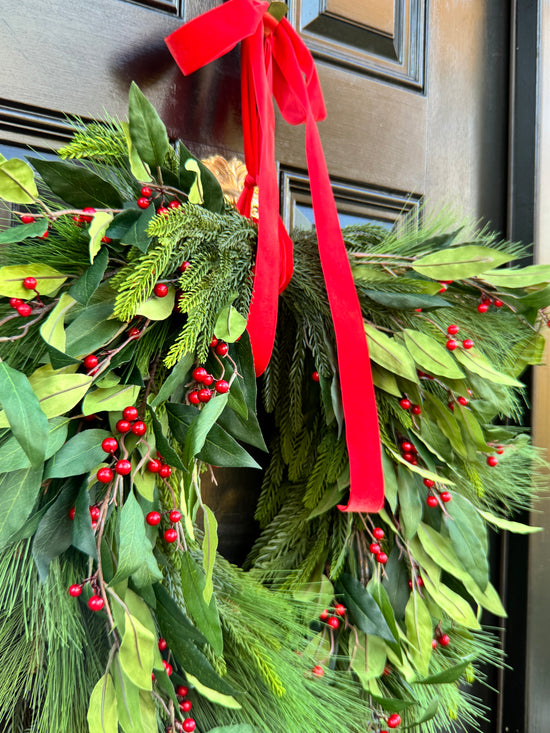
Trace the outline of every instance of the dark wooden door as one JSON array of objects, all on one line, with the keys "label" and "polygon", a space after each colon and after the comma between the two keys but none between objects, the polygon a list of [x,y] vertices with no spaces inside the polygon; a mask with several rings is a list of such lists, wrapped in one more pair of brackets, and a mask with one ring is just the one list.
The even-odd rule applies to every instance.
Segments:
[{"label": "dark wooden door", "polygon": [[[516,27],[512,11],[518,3],[504,0],[448,0],[429,3],[425,0],[292,0],[289,15],[317,59],[329,117],[320,127],[340,212],[392,223],[424,202],[429,212],[445,204],[466,215],[491,222],[498,231],[507,231],[510,42]],[[0,152],[26,144],[43,150],[62,144],[71,133],[65,115],[77,115],[87,119],[101,119],[105,113],[125,117],[129,84],[134,79],[157,107],[173,136],[183,138],[198,155],[216,152],[229,157],[242,151],[238,49],[188,78],[181,76],[166,48],[163,38],[187,20],[218,3],[214,0],[96,0],[87,3],[64,0],[2,0],[0,30]],[[302,129],[291,128],[278,119],[277,148],[284,218],[290,227],[309,205]],[[218,502],[226,521],[236,523],[244,499],[238,492],[225,504]],[[515,725],[508,727],[506,710],[500,709],[499,730],[524,730]],[[525,687],[520,669],[512,684],[518,689]],[[251,525],[241,521],[241,537],[251,530]],[[496,700],[488,699],[495,720]]]}]

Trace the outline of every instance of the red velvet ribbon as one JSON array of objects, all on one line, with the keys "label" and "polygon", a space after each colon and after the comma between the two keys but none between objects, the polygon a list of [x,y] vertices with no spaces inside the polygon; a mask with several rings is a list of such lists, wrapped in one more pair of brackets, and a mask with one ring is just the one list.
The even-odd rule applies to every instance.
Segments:
[{"label": "red velvet ribbon", "polygon": [[272,352],[277,321],[278,295],[288,284],[293,272],[292,242],[280,218],[278,180],[275,161],[275,133],[274,96],[284,120],[293,125],[305,123],[305,146],[320,257],[336,336],[339,373],[350,467],[350,495],[348,505],[338,507],[344,511],[376,512],[383,506],[384,490],[378,419],[367,344],[360,307],[343,239],[320,138],[316,123],[327,116],[317,72],[311,54],[286,19],[277,22],[267,11],[270,3],[259,0],[230,0],[187,23],[166,38],[167,46],[185,75],[226,54],[241,40],[243,130],[245,158],[248,174],[238,209],[249,217],[254,187],[259,189],[258,240],[253,293],[248,324],[257,375],[265,370]]}]

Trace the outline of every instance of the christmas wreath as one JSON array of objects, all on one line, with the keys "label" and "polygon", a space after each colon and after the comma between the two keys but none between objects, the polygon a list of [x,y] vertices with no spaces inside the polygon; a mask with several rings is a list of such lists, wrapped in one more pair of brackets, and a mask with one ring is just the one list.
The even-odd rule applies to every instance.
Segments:
[{"label": "christmas wreath", "polygon": [[[550,302],[550,266],[512,267],[526,248],[460,226],[446,233],[446,222],[409,223],[398,233],[367,223],[342,230],[368,340],[379,421],[386,500],[379,514],[340,511],[349,490],[350,472],[333,326],[314,232],[294,233],[294,274],[281,297],[273,355],[259,384],[264,410],[259,420],[254,362],[246,326],[253,289],[257,225],[237,212],[207,165],[169,137],[156,111],[135,85],[130,90],[129,123],[75,125],[75,136],[56,159],[0,160],[0,198],[17,206],[16,223],[0,233],[0,619],[0,724],[4,730],[44,733],[191,731],[202,733],[319,733],[329,730],[378,733],[399,727],[426,733],[464,729],[486,715],[470,686],[484,680],[486,665],[504,663],[495,636],[480,625],[481,613],[506,614],[489,578],[488,527],[527,533],[535,529],[509,519],[514,510],[528,507],[536,488],[539,457],[519,423],[524,396],[520,373],[543,358],[545,309]],[[255,514],[262,529],[243,570],[217,554],[217,520],[201,496],[201,478],[224,466],[264,470]],[[357,372],[354,388],[360,396],[366,376]]]}]

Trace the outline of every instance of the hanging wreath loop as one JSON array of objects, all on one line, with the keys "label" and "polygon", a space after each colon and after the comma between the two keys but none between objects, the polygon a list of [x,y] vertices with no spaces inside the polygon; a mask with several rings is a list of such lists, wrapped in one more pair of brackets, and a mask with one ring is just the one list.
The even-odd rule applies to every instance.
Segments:
[{"label": "hanging wreath loop", "polygon": [[[253,296],[248,324],[257,375],[264,371],[271,356],[276,328],[278,295],[287,286],[293,271],[292,242],[280,217],[278,184],[275,160],[275,121],[273,96],[284,119],[291,125],[305,124],[305,146],[321,263],[335,331],[340,382],[350,466],[350,495],[348,504],[339,508],[345,511],[376,512],[383,506],[384,497],[378,419],[368,350],[360,307],[341,231],[317,124],[327,116],[319,80],[312,56],[298,35],[285,18],[278,21],[268,13],[269,3],[256,0],[230,0],[185,24],[168,37],[166,42],[180,69],[187,75],[225,54],[241,42],[243,132],[245,160],[249,175],[237,207],[242,214],[250,216],[254,185],[259,189],[258,243]],[[357,375],[361,375],[362,389],[358,395],[356,385]]]}]

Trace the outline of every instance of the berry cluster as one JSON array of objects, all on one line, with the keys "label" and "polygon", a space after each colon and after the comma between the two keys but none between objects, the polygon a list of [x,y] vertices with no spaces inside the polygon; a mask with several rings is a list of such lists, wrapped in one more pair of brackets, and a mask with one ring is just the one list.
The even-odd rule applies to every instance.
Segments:
[{"label": "berry cluster", "polygon": [[434,480],[428,478],[424,478],[423,481],[424,485],[429,489],[429,492],[426,501],[426,503],[429,507],[434,508],[441,504],[439,502],[447,503],[452,500],[452,496],[450,492],[446,490],[441,491],[437,495],[433,492],[434,486],[437,491],[439,491]]},{"label": "berry cluster", "polygon": [[346,610],[345,606],[340,603],[335,603],[333,607],[333,611],[334,615],[328,609],[324,609],[319,616],[319,619],[327,624],[331,629],[336,630],[340,627],[340,618],[345,616]]},{"label": "berry cluster", "polygon": [[[16,311],[19,316],[24,317],[29,317],[32,313],[34,308],[43,306],[37,289],[37,281],[35,277],[29,276],[22,279],[22,286],[27,290],[34,291],[36,298],[32,302],[27,302],[19,298],[14,297],[10,298],[9,303],[10,307]],[[34,221],[33,217],[30,218]]]},{"label": "berry cluster", "polygon": [[168,214],[170,209],[176,209],[181,206],[181,202],[175,198],[168,203],[168,208],[165,204],[165,193],[162,187],[159,187],[154,194],[149,186],[143,186],[140,191],[141,196],[136,201],[138,207],[142,209],[147,209],[154,199],[160,199],[160,205],[157,210],[157,214],[165,215]]},{"label": "berry cluster", "polygon": [[[447,328],[447,333],[449,337],[446,343],[446,347],[449,351],[453,351],[459,347],[459,341],[455,340],[453,336],[457,335],[460,330],[459,326],[455,324],[450,324]],[[472,339],[467,338],[462,341],[462,347],[467,350],[468,350],[474,347],[474,343]]]},{"label": "berry cluster", "polygon": [[432,642],[432,649],[436,649],[440,645],[444,647],[449,646],[451,640],[448,634],[442,632],[438,625],[436,631],[436,635]]},{"label": "berry cluster", "polygon": [[418,462],[417,457],[417,450],[415,446],[409,441],[405,441],[407,440],[401,442],[400,446],[401,450],[402,458],[406,461],[413,465],[417,465]]},{"label": "berry cluster", "polygon": [[[204,366],[197,366],[192,373],[193,382],[191,390],[187,393],[187,398],[190,404],[198,405],[209,402],[215,393],[224,394],[228,392],[230,388],[230,383],[223,379],[215,380],[214,376],[207,371]],[[220,356],[225,356],[228,351],[228,346],[225,342],[212,339],[211,346],[215,343],[214,348],[216,353]],[[210,389],[211,385],[214,385],[214,389]]]},{"label": "berry cluster", "polygon": [[[146,521],[149,526],[158,526],[160,523],[162,518],[162,514],[167,514],[169,521],[173,524],[178,524],[181,520],[181,512],[176,509],[169,510],[171,511],[161,513],[156,511],[149,512],[146,516]],[[163,535],[166,542],[171,543],[175,542],[178,537],[178,533],[176,527],[170,527],[164,531]]]},{"label": "berry cluster", "polygon": [[412,404],[410,400],[406,396],[399,400],[399,404],[402,409],[407,411],[410,410],[413,415],[419,415],[423,412],[420,406],[416,404]]},{"label": "berry cluster", "polygon": [[388,556],[382,549],[380,542],[384,539],[385,535],[384,530],[379,527],[375,527],[372,533],[374,540],[369,546],[369,550],[375,557],[376,561],[382,565],[386,564],[388,560]]},{"label": "berry cluster", "polygon": [[142,420],[137,419],[139,414],[137,408],[133,406],[128,406],[123,410],[122,417],[116,424],[117,431],[123,434],[127,433],[131,431],[135,436],[141,437],[145,435],[147,431],[147,428],[145,424]]},{"label": "berry cluster", "polygon": [[487,294],[481,294],[481,300],[477,307],[478,312],[483,313],[487,312],[490,306],[493,305],[498,309],[502,308],[504,304],[502,300],[498,299],[493,299]]},{"label": "berry cluster", "polygon": [[[90,515],[92,528],[95,529],[98,521],[100,517],[101,511],[100,507],[98,505],[94,505],[89,507],[89,511]],[[74,506],[70,510],[68,515],[71,521],[73,521],[75,517],[76,509]]]},{"label": "berry cluster", "polygon": [[69,587],[68,592],[71,597],[77,598],[82,594],[84,585],[89,582],[91,585],[93,593],[88,600],[88,606],[90,610],[96,612],[102,610],[105,604],[103,597],[100,595],[94,578],[89,578],[78,584],[74,584]]}]

